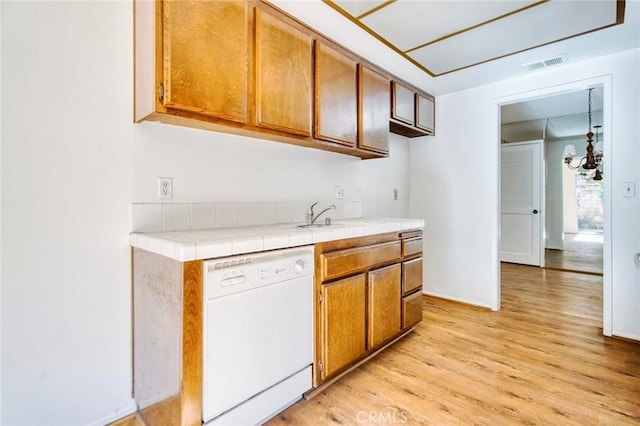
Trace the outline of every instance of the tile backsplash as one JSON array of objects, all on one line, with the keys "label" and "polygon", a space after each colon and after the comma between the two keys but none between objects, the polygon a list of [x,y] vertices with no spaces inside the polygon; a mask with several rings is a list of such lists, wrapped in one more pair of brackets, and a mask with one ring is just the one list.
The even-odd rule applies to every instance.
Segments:
[{"label": "tile backsplash", "polygon": [[[131,208],[131,232],[151,232],[191,230],[263,225],[298,222],[303,223],[306,217],[306,213],[311,203],[307,202],[270,202],[246,203],[132,203]],[[316,214],[332,204],[336,206],[335,210],[328,211],[319,220],[330,217],[334,220],[363,217],[363,203],[359,201],[340,201],[320,202],[315,209]]]}]

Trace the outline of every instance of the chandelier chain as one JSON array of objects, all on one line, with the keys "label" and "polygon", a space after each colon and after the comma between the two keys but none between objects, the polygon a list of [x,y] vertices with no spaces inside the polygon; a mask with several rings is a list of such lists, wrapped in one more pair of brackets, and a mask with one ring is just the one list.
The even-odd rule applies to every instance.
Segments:
[{"label": "chandelier chain", "polygon": [[589,88],[591,89],[588,89],[588,127],[590,133],[592,130],[592,92],[593,88]]}]

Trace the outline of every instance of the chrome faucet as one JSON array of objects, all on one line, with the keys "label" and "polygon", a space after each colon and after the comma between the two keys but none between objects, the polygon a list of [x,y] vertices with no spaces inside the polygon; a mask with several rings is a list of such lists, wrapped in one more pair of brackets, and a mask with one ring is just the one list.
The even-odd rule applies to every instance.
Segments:
[{"label": "chrome faucet", "polygon": [[313,208],[319,203],[317,201],[310,206],[308,212],[307,210],[306,221],[307,225],[310,225],[314,224],[319,217],[326,212],[330,210],[334,210],[336,208],[335,205],[331,205],[323,210],[315,216]]}]

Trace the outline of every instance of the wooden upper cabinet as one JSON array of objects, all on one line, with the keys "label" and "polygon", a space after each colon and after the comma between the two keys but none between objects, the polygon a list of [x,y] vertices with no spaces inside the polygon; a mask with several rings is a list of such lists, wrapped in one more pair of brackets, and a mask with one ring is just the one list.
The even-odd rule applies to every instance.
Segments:
[{"label": "wooden upper cabinet", "polygon": [[392,90],[391,105],[391,117],[397,120],[412,126],[415,124],[415,92],[411,89],[395,81],[393,81],[391,85]]},{"label": "wooden upper cabinet", "polygon": [[309,34],[261,9],[255,8],[255,35],[256,39],[255,54],[256,84],[255,92],[256,110],[256,125],[304,136],[311,136],[313,72],[312,39]]},{"label": "wooden upper cabinet", "polygon": [[389,133],[388,119],[390,115],[390,102],[389,104],[390,92],[389,79],[381,75],[362,64],[358,66],[359,74],[359,105],[360,105],[358,137],[358,148],[383,153],[388,153],[389,149],[388,137]]},{"label": "wooden upper cabinet", "polygon": [[248,66],[248,8],[245,0],[206,1],[195,0],[163,1],[163,42],[164,96],[163,103],[165,107],[243,123],[247,122]]},{"label": "wooden upper cabinet", "polygon": [[316,59],[315,68],[315,117],[314,136],[319,139],[349,146],[355,146],[357,142],[357,119],[358,115],[357,102],[358,95],[357,90],[357,64],[355,60],[323,42],[317,40],[315,54]]},{"label": "wooden upper cabinet", "polygon": [[435,105],[433,97],[423,95],[419,93],[416,93],[416,127],[427,131],[434,134],[435,120]]},{"label": "wooden upper cabinet", "polygon": [[[357,63],[365,61],[263,0],[134,0],[134,81],[133,118],[135,122],[147,120],[270,140],[335,152],[367,159],[387,156],[384,140],[377,137],[377,109],[369,106],[377,103],[378,77],[364,70],[364,90],[360,95],[358,86]],[[364,104],[365,116],[359,118],[359,102]]]},{"label": "wooden upper cabinet", "polygon": [[392,81],[391,86],[391,112],[389,126],[389,131],[408,137],[415,137],[433,135],[434,131],[435,101],[433,96],[425,94],[409,86],[397,81]]}]

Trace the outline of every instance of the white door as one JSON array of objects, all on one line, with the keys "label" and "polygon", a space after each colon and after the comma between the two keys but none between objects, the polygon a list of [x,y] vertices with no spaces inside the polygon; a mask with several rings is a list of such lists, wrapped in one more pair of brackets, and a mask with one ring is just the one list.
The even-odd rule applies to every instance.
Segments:
[{"label": "white door", "polygon": [[542,200],[543,180],[542,141],[502,144],[501,149],[501,202],[500,233],[500,261],[539,266],[543,266],[543,259],[541,255],[542,237]]}]

